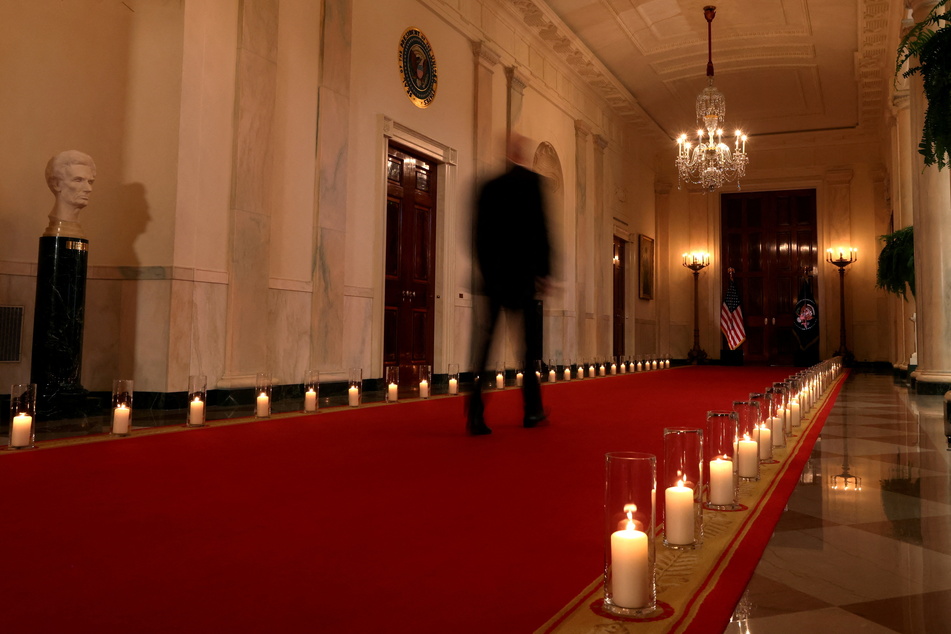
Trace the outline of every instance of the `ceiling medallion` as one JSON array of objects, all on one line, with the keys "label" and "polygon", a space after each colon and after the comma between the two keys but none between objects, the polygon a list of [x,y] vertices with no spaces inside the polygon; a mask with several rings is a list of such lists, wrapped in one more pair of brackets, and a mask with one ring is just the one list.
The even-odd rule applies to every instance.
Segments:
[{"label": "ceiling medallion", "polygon": [[713,86],[714,74],[712,59],[712,22],[715,16],[716,6],[707,6],[703,8],[708,27],[708,60],[706,72],[708,85],[697,98],[696,110],[699,127],[696,147],[687,141],[687,134],[682,134],[678,139],[678,154],[675,163],[679,173],[679,181],[700,185],[709,192],[713,192],[726,182],[736,180],[739,190],[739,180],[744,177],[748,158],[746,152],[747,136],[739,130],[735,131],[733,149],[723,142],[723,124],[725,120],[725,96]]},{"label": "ceiling medallion", "polygon": [[428,107],[435,97],[437,82],[437,70],[436,63],[432,49],[426,37],[417,29],[411,27],[405,31],[400,40],[399,53],[400,71],[404,87],[409,98],[417,107],[424,108]]}]

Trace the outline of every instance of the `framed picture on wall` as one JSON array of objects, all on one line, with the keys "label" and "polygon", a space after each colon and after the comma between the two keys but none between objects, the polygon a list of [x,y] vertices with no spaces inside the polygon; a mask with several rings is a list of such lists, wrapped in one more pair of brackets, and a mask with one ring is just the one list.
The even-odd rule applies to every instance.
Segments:
[{"label": "framed picture on wall", "polygon": [[639,298],[652,300],[654,295],[654,239],[639,233],[638,239],[639,255],[638,259],[639,289]]}]

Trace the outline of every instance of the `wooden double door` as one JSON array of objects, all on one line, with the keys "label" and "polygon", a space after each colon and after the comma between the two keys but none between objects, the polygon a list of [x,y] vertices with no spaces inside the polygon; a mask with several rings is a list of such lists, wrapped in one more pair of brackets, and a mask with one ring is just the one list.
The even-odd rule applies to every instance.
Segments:
[{"label": "wooden double door", "polygon": [[421,364],[432,365],[434,349],[436,183],[436,166],[426,159],[403,148],[391,145],[388,150],[387,177],[383,355],[384,375],[388,367],[399,366],[401,391],[408,391],[418,385],[418,369]]},{"label": "wooden double door", "polygon": [[[729,282],[728,268],[733,268],[745,321],[747,339],[743,346],[745,362],[753,364],[794,365],[798,344],[793,331],[794,310],[804,275],[814,275],[818,261],[815,189],[800,190],[723,194],[721,198],[721,250],[723,266],[722,295],[726,293]],[[721,333],[721,350],[728,350],[725,340]]]}]

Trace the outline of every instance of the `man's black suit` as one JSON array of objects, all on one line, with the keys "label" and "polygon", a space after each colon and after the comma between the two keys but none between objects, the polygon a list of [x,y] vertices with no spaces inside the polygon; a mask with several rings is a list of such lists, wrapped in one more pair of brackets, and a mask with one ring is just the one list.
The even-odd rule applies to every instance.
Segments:
[{"label": "man's black suit", "polygon": [[[488,317],[476,326],[474,357],[476,370],[486,379],[486,362],[501,309],[506,308],[511,313],[520,313],[524,334],[522,367],[523,371],[523,397],[526,423],[543,415],[540,388],[533,364],[542,357],[541,317],[537,314],[535,297],[537,281],[549,277],[551,270],[551,252],[540,175],[517,164],[513,164],[507,172],[485,184],[478,197],[474,230],[475,236],[476,261],[481,272],[484,291],[488,301]],[[470,401],[469,422],[482,422],[481,382],[477,382]]]}]

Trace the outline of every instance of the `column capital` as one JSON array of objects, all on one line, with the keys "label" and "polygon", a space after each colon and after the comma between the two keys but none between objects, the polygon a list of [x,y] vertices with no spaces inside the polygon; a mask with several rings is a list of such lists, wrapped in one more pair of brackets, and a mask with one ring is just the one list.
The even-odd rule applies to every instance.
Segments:
[{"label": "column capital", "polygon": [[606,138],[599,134],[595,134],[594,137],[595,147],[603,153],[607,146],[609,142]]},{"label": "column capital", "polygon": [[575,127],[576,137],[582,139],[586,139],[591,133],[591,127],[587,123],[579,119],[575,121]]},{"label": "column capital", "polygon": [[494,67],[499,63],[500,59],[499,53],[490,47],[483,41],[472,41],[472,50],[477,63],[488,70],[493,71]]},{"label": "column capital", "polygon": [[853,170],[849,169],[840,169],[836,170],[830,170],[825,173],[825,182],[835,185],[850,184],[854,174]]},{"label": "column capital", "polygon": [[530,82],[529,76],[524,73],[516,66],[510,66],[505,68],[505,72],[508,84],[510,90],[519,94],[520,95],[524,95],[524,90]]}]

